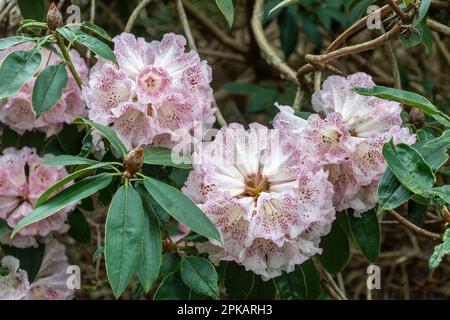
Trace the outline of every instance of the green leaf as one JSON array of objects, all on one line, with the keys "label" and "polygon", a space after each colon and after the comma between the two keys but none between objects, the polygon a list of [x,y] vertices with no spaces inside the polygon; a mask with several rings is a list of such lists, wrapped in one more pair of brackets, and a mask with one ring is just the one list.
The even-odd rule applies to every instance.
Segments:
[{"label": "green leaf", "polygon": [[408,91],[380,86],[375,86],[371,88],[355,88],[353,89],[356,93],[367,96],[375,96],[381,98],[399,102],[407,105],[416,107],[420,109],[430,116],[435,114],[442,115],[442,112],[433,105],[429,100],[422,96]]},{"label": "green leaf", "polygon": [[112,39],[106,31],[102,28],[97,25],[92,23],[88,21],[83,21],[81,24],[82,27],[86,29],[91,31],[102,38],[103,39],[109,42],[112,42]]},{"label": "green leaf", "polygon": [[174,167],[184,169],[188,169],[192,168],[192,166],[189,159],[176,156],[175,161],[172,160],[172,149],[154,147],[144,149],[144,163],[154,165],[160,165]]},{"label": "green leaf", "polygon": [[39,247],[22,248],[18,248],[6,245],[0,245],[5,255],[9,255],[17,258],[20,262],[20,269],[21,269],[27,272],[29,282],[34,281],[39,272],[41,267],[45,249],[45,245],[39,243]]},{"label": "green leaf", "polygon": [[110,143],[115,150],[119,153],[120,157],[124,157],[127,153],[127,149],[120,139],[118,137],[116,133],[110,128],[100,124],[91,121],[80,117],[78,117],[73,120],[73,123],[78,124],[83,124],[87,126],[95,129],[101,133]]},{"label": "green leaf", "polygon": [[217,5],[224,16],[228,24],[229,28],[231,28],[233,24],[234,18],[234,8],[232,0],[215,0]]},{"label": "green leaf", "polygon": [[226,83],[222,88],[226,91],[232,94],[237,95],[241,95],[245,96],[254,94],[256,90],[257,90],[263,87],[264,88],[268,88],[262,86],[250,83],[229,82],[231,83]]},{"label": "green leaf", "polygon": [[28,42],[33,40],[32,38],[25,36],[13,36],[11,37],[0,39],[0,50],[3,50],[22,43]]},{"label": "green leaf", "polygon": [[246,271],[244,267],[240,266],[233,262],[228,262],[225,273],[225,285],[228,299],[235,299],[240,300],[247,299],[251,293],[254,285],[255,280],[254,278],[256,277],[254,273],[250,271]]},{"label": "green leaf", "polygon": [[66,188],[46,202],[33,210],[29,215],[20,220],[13,231],[11,238],[13,238],[20,230],[29,225],[47,218],[70,204],[74,203],[93,194],[109,185],[113,179],[108,173],[103,173],[95,176],[86,178]]},{"label": "green leaf", "polygon": [[61,179],[46,190],[42,193],[36,201],[34,207],[36,208],[38,207],[47,201],[50,196],[56,191],[65,185],[69,182],[85,174],[90,171],[103,167],[111,165],[111,163],[104,162],[102,163],[98,163],[94,165],[81,169],[70,174]]},{"label": "green leaf", "polygon": [[446,163],[449,157],[447,151],[450,146],[450,130],[445,130],[440,137],[425,140],[415,143],[412,147],[418,151],[422,156],[427,163],[433,170],[433,171],[437,171],[442,165]]},{"label": "green leaf", "polygon": [[68,155],[60,155],[44,161],[42,165],[49,166],[60,166],[79,165],[84,164],[91,165],[95,165],[100,163],[99,161],[81,157]]},{"label": "green leaf", "polygon": [[276,295],[276,288],[273,279],[267,280],[268,281],[263,281],[260,276],[254,276],[254,281],[252,289],[248,295],[247,296],[247,300],[274,300]]},{"label": "green leaf", "polygon": [[378,186],[379,204],[379,212],[390,209],[394,209],[396,208],[411,198],[414,194],[403,186],[397,179],[390,169],[387,168]]},{"label": "green leaf", "polygon": [[27,51],[18,50],[11,53],[5,58],[0,68],[0,100],[9,97],[18,92],[39,68],[41,61],[41,55],[37,47]]},{"label": "green leaf", "polygon": [[218,299],[219,297],[219,289],[217,284],[218,280],[218,276],[216,271],[212,264],[206,259],[201,257],[190,256],[186,256],[182,261],[181,266],[181,276],[184,283],[193,290],[198,293],[202,294]]},{"label": "green leaf", "polygon": [[165,277],[156,291],[154,296],[154,300],[189,300],[191,295],[191,289],[185,285],[183,281],[179,272],[174,272],[169,274]]},{"label": "green leaf", "polygon": [[63,91],[67,84],[68,80],[65,61],[55,65],[51,65],[42,70],[36,80],[33,88],[32,101],[33,108],[38,118],[41,113],[49,111],[61,98]]},{"label": "green leaf", "polygon": [[335,275],[340,272],[344,269],[349,259],[350,255],[349,245],[347,236],[344,230],[340,226],[337,222],[333,222],[330,233],[323,237],[320,243],[323,251],[319,258],[323,266],[330,274]]},{"label": "green leaf", "polygon": [[107,217],[105,229],[105,259],[108,278],[114,294],[116,298],[120,297],[127,287],[138,265],[142,251],[142,243],[144,228],[144,208],[139,193],[131,186],[122,186],[115,194],[110,205]]},{"label": "green leaf", "polygon": [[140,195],[144,210],[144,221],[143,248],[138,270],[138,276],[146,294],[151,289],[157,279],[161,264],[162,243],[161,238],[161,234],[157,217],[152,204],[148,193],[142,184],[137,184],[136,189]]},{"label": "green leaf", "polygon": [[350,228],[353,236],[354,241],[368,261],[373,263],[377,258],[380,252],[380,246],[381,242],[380,235],[380,228],[378,219],[376,211],[373,209],[368,211],[361,214],[361,217],[354,217],[353,214],[349,214],[348,216]]},{"label": "green leaf", "polygon": [[195,232],[208,238],[220,241],[220,236],[217,230],[205,214],[201,211],[199,207],[192,202],[187,196],[177,189],[171,186],[152,178],[148,177],[144,180],[144,186],[156,202],[169,214],[175,219]]},{"label": "green leaf", "polygon": [[17,0],[18,4],[21,14],[24,19],[33,19],[39,21],[45,21],[46,13],[45,0]]},{"label": "green leaf", "polygon": [[86,244],[91,244],[91,233],[89,224],[83,214],[78,210],[76,210],[68,215],[68,222],[70,226],[68,233],[73,239],[81,243]]},{"label": "green leaf", "polygon": [[293,6],[282,11],[277,20],[279,28],[279,33],[281,45],[284,55],[286,59],[293,53],[297,45],[299,27],[298,29],[298,16],[297,14],[298,8]]},{"label": "green leaf", "polygon": [[383,146],[382,153],[390,169],[403,186],[414,193],[423,194],[426,190],[430,188],[435,184],[436,180],[432,170],[417,150],[405,144],[394,145],[392,140]]},{"label": "green leaf", "polygon": [[176,253],[167,253],[165,254],[164,254],[162,259],[162,263],[159,274],[159,278],[164,278],[171,273],[178,271],[180,268],[181,260],[180,256]]},{"label": "green leaf", "polygon": [[432,1],[430,0],[422,0],[420,4],[419,12],[415,19],[413,23],[413,26],[416,26],[420,24],[425,17],[427,13],[429,8]]},{"label": "green leaf", "polygon": [[2,219],[0,219],[0,238],[10,231],[10,229],[6,221]]},{"label": "green leaf", "polygon": [[312,261],[308,260],[296,267],[294,271],[289,273],[283,272],[282,275],[274,279],[276,285],[281,299],[284,300],[295,300],[316,299],[319,297],[321,290],[319,277]]},{"label": "green leaf", "polygon": [[108,45],[94,37],[87,34],[80,30],[76,29],[70,29],[75,36],[75,41],[82,45],[86,47],[94,53],[99,56],[103,58],[111,61],[117,64],[116,58],[113,51]]},{"label": "green leaf", "polygon": [[442,243],[438,245],[434,248],[434,251],[429,260],[429,267],[433,269],[437,267],[441,262],[444,256],[450,254],[450,228],[445,231],[443,238],[443,243]]},{"label": "green leaf", "polygon": [[433,188],[428,191],[429,193],[430,194],[436,196],[440,198],[448,204],[450,205],[450,185],[443,185],[445,186],[437,187]]},{"label": "green leaf", "polygon": [[271,15],[273,12],[278,10],[282,8],[292,4],[296,2],[298,2],[298,0],[283,0],[275,6],[269,11],[269,15]]}]

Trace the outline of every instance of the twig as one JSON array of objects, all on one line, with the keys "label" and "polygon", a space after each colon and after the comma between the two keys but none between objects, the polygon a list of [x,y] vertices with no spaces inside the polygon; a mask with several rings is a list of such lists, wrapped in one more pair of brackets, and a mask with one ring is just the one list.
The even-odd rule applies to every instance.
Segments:
[{"label": "twig", "polygon": [[[353,35],[366,26],[368,18],[374,15],[380,14],[380,17],[383,18],[393,10],[389,5],[386,5],[381,8],[362,18],[355,23],[346,30],[333,41],[328,47],[325,52],[327,53],[335,50],[345,43],[346,40]],[[401,2],[404,0],[397,0],[397,2]]]},{"label": "twig", "polygon": [[[391,42],[386,42],[385,47],[385,49],[386,55],[391,65],[394,84],[395,88],[400,89],[401,89],[401,81],[400,72],[398,66],[397,59],[396,59],[394,50],[392,45]],[[385,33],[385,31],[384,27],[381,28],[382,32]]]},{"label": "twig", "polygon": [[141,10],[142,10],[153,0],[142,0],[136,7],[133,11],[129,18],[125,27],[124,32],[130,32]]},{"label": "twig", "polygon": [[321,85],[321,80],[322,72],[320,71],[315,71],[314,78],[314,92],[320,91]]},{"label": "twig", "polygon": [[409,229],[415,233],[431,239],[439,241],[442,240],[442,236],[438,234],[429,231],[417,226],[393,210],[387,210],[388,213],[396,220]]},{"label": "twig", "polygon": [[[90,13],[90,15],[89,22],[93,24],[95,23],[96,7],[96,0],[91,0]],[[90,51],[87,47],[86,58],[86,59],[89,63],[91,56],[91,49]]]},{"label": "twig", "polygon": [[262,24],[262,17],[264,6],[264,0],[256,0],[253,10],[251,21],[252,30],[256,41],[262,53],[264,58],[268,64],[272,66],[280,72],[282,78],[286,78],[287,80],[291,81],[296,84],[299,85],[296,72],[283,61],[274,51],[268,42],[265,36]]},{"label": "twig", "polygon": [[404,23],[409,23],[410,19],[410,18],[397,4],[394,0],[385,0],[387,3],[392,9],[400,18]]},{"label": "twig", "polygon": [[0,13],[0,22],[6,17],[14,6],[16,2],[15,1],[11,1],[11,2],[7,4],[6,8],[3,9]]},{"label": "twig", "polygon": [[448,65],[450,66],[450,53],[447,48],[443,41],[441,41],[441,40],[438,33],[434,32],[432,32],[432,36],[435,42],[438,49],[441,53],[445,59]]},{"label": "twig", "polygon": [[[197,51],[197,49],[187,17],[185,13],[183,3],[181,0],[177,0],[177,7],[179,14],[181,23],[185,34],[189,45],[191,49]],[[227,125],[227,123],[224,118],[218,106],[214,97],[213,98],[212,105],[215,110],[215,114],[218,124],[223,127]]]},{"label": "twig", "polygon": [[181,23],[182,23],[183,28],[184,32],[185,32],[189,47],[193,50],[198,51],[193,37],[192,32],[187,19],[186,13],[184,9],[183,4],[181,0],[177,0],[177,8]]},{"label": "twig", "polygon": [[228,47],[236,51],[245,55],[248,50],[242,43],[231,37],[225,33],[213,22],[195,7],[191,2],[187,0],[183,0],[183,4],[186,10],[189,14],[206,28],[214,36],[223,44]]},{"label": "twig", "polygon": [[65,45],[64,41],[62,37],[59,33],[55,32],[54,34],[56,38],[58,46],[60,49],[65,61],[75,80],[79,88],[82,89],[82,81],[75,68],[70,57],[70,55]]},{"label": "twig", "polygon": [[304,92],[301,88],[300,85],[297,89],[292,108],[297,112],[301,110],[301,102],[303,98],[304,94]]},{"label": "twig", "polygon": [[447,26],[429,18],[426,21],[429,28],[434,31],[438,32],[448,37],[450,37],[450,27]]},{"label": "twig", "polygon": [[311,64],[316,66],[323,67],[328,63],[336,59],[349,55],[371,50],[376,48],[382,45],[396,37],[401,31],[401,26],[397,24],[390,30],[384,34],[374,39],[360,44],[349,46],[321,55],[315,55],[307,54],[304,59]]}]

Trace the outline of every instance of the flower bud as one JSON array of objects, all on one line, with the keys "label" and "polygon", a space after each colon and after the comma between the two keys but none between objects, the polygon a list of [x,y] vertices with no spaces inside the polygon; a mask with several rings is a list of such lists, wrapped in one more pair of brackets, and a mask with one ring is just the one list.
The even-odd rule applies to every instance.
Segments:
[{"label": "flower bud", "polygon": [[420,108],[413,107],[410,111],[409,115],[410,121],[410,123],[414,125],[417,128],[422,128],[425,124],[425,116],[422,110],[418,109]]},{"label": "flower bud", "polygon": [[48,11],[46,20],[49,29],[54,31],[58,28],[63,26],[63,18],[60,12],[56,6],[55,3],[52,2]]},{"label": "flower bud", "polygon": [[144,152],[143,154],[144,149],[141,147],[137,147],[131,151],[125,156],[124,163],[125,168],[126,172],[130,175],[132,175],[140,170],[143,164],[144,160]]}]

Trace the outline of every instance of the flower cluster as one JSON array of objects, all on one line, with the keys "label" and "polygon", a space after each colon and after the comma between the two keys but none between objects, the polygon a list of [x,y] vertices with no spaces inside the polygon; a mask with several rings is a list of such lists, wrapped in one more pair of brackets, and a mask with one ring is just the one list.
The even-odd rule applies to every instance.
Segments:
[{"label": "flower cluster", "polygon": [[89,118],[95,122],[111,126],[129,149],[143,145],[156,145],[169,147],[186,135],[191,135],[197,125],[205,129],[211,128],[215,120],[214,110],[211,106],[213,99],[210,83],[212,79],[211,70],[205,61],[201,61],[199,55],[195,51],[185,52],[186,41],[183,36],[172,34],[166,34],[161,41],[146,42],[143,38],[136,38],[133,34],[124,33],[114,38],[114,52],[117,58],[118,65],[101,58],[91,70],[89,80],[89,86],[85,87],[83,91],[89,111]]},{"label": "flower cluster", "polygon": [[54,239],[46,239],[42,262],[39,270],[34,280],[30,283],[29,275],[26,271],[20,268],[20,261],[16,258],[12,256],[5,256],[0,262],[0,300],[59,300],[70,299],[73,295],[73,289],[69,289],[67,284],[69,276],[67,270],[69,266],[65,252],[65,247]]},{"label": "flower cluster", "polygon": [[402,106],[398,103],[373,97],[361,96],[351,90],[356,87],[373,87],[375,84],[369,75],[362,73],[357,73],[347,77],[331,76],[323,82],[323,89],[313,94],[312,99],[313,108],[317,112],[324,115],[325,119],[320,118],[317,114],[313,114],[306,120],[295,116],[293,109],[287,106],[278,106],[280,110],[274,120],[274,127],[280,130],[283,135],[294,135],[299,143],[312,159],[321,163],[329,173],[329,179],[334,187],[333,203],[337,211],[341,211],[351,208],[356,215],[364,212],[374,207],[377,201],[377,186],[386,168],[386,163],[381,152],[383,144],[392,138],[394,143],[402,143],[411,144],[415,142],[415,135],[411,135],[407,128],[401,128],[402,120],[400,115]]},{"label": "flower cluster", "polygon": [[251,124],[248,132],[239,124],[232,124],[227,128],[222,128],[214,141],[205,145],[202,152],[202,161],[195,161],[194,169],[190,174],[183,191],[194,200],[217,227],[222,237],[223,245],[215,241],[205,245],[199,245],[198,248],[217,258],[236,261],[266,279],[278,276],[283,270],[289,272],[294,270],[295,265],[300,264],[313,255],[322,251],[318,246],[321,236],[329,232],[334,213],[331,198],[333,191],[331,183],[327,181],[328,174],[319,166],[307,159],[307,154],[300,149],[293,139],[283,139],[281,143],[277,130],[270,129],[258,124]]},{"label": "flower cluster", "polygon": [[397,143],[414,143],[416,137],[401,127],[400,104],[376,98],[360,96],[351,90],[355,87],[370,87],[375,86],[369,75],[358,73],[345,78],[333,76],[324,81],[323,89],[313,95],[313,105],[316,112],[325,115],[324,119],[315,113],[306,120],[296,116],[293,109],[287,106],[278,106],[280,111],[273,120],[274,130],[255,124],[250,125],[248,132],[240,125],[232,124],[220,131],[213,142],[204,142],[201,154],[196,152],[193,157],[194,169],[190,174],[183,190],[205,213],[220,231],[222,243],[213,240],[196,246],[199,250],[209,252],[211,259],[234,260],[266,279],[278,276],[283,271],[289,272],[314,254],[322,252],[319,247],[320,237],[328,233],[336,212],[351,208],[358,214],[373,208],[377,200],[376,187],[387,166],[381,152],[383,144],[391,138]]},{"label": "flower cluster", "polygon": [[[52,185],[67,175],[66,169],[59,167],[49,167],[40,165],[45,158],[49,158],[49,155],[42,158],[37,155],[33,149],[26,147],[20,150],[16,150],[12,148],[5,149],[0,157],[0,218],[5,220],[9,227],[14,228],[20,220],[30,214],[36,201],[43,192]],[[68,212],[74,209],[74,204],[45,219],[34,223],[20,230],[14,240],[10,240],[8,234],[0,238],[0,242],[6,244],[10,244],[20,248],[34,246],[38,246],[38,240],[54,233],[65,233],[68,229],[66,222]]]},{"label": "flower cluster", "polygon": [[[37,76],[46,66],[60,63],[61,59],[58,55],[45,48],[41,48],[41,65],[36,73],[17,93],[0,103],[0,122],[5,124],[20,134],[35,129],[45,132],[48,137],[57,133],[62,127],[63,123],[71,123],[74,117],[79,116],[85,116],[87,113],[84,100],[81,95],[81,91],[71,73],[67,70],[68,78],[68,82],[59,101],[48,111],[43,113],[37,118],[32,106],[32,95],[33,89]],[[87,81],[88,69],[86,64],[77,51],[71,49],[70,56],[72,61],[80,77],[83,81]],[[0,63],[11,52],[17,50],[28,50],[33,47],[33,43],[26,43],[1,51],[0,52]]]}]

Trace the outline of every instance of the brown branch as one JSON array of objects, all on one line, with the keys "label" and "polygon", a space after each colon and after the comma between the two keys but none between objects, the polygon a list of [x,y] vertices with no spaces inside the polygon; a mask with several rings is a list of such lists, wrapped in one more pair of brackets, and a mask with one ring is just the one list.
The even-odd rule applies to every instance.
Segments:
[{"label": "brown branch", "polygon": [[[385,45],[385,49],[386,55],[391,65],[392,70],[392,74],[394,83],[394,87],[398,89],[401,89],[401,79],[397,61],[392,43],[388,41]],[[382,25],[382,32],[385,33],[385,29]]]},{"label": "brown branch", "polygon": [[428,27],[432,30],[440,33],[448,37],[450,37],[450,27],[449,27],[434,20],[428,18],[426,22],[427,22]]},{"label": "brown branch", "polygon": [[[368,18],[379,13],[381,18],[383,18],[389,14],[393,9],[388,5],[386,5],[381,8],[362,18],[356,22],[335,39],[328,47],[325,52],[326,53],[330,52],[335,50],[344,44],[348,38],[349,38],[366,26]],[[404,0],[397,0],[397,2],[401,2]]]},{"label": "brown branch", "polygon": [[387,3],[401,20],[405,23],[409,23],[410,19],[410,18],[397,4],[394,0],[385,0]]},{"label": "brown branch", "polygon": [[124,32],[130,32],[134,24],[134,23],[138,16],[141,10],[142,10],[152,1],[150,0],[142,0],[136,7],[133,11],[129,18],[125,27]]},{"label": "brown branch", "polygon": [[177,0],[177,8],[180,19],[181,22],[188,42],[189,47],[193,50],[198,51],[195,41],[193,37],[191,29],[189,25],[182,1],[181,0]]},{"label": "brown branch", "polygon": [[312,55],[308,54],[305,56],[305,60],[314,66],[323,67],[328,63],[336,59],[349,55],[363,52],[375,49],[376,48],[397,37],[401,30],[401,26],[397,24],[390,30],[384,34],[375,39],[360,44],[349,46],[321,55]]},{"label": "brown branch", "polygon": [[281,77],[286,79],[298,85],[299,83],[297,76],[295,71],[290,67],[275,53],[273,49],[268,42],[265,36],[264,31],[262,24],[262,15],[264,11],[264,0],[256,0],[255,3],[251,20],[251,25],[253,34],[258,45],[266,62],[280,72]]},{"label": "brown branch", "polygon": [[402,216],[395,211],[393,210],[387,210],[388,213],[396,220],[404,226],[415,233],[431,239],[439,241],[442,240],[442,236],[419,227]]},{"label": "brown branch", "polygon": [[222,31],[219,27],[200,11],[188,0],[183,0],[184,7],[190,16],[191,16],[195,19],[207,29],[214,36],[223,44],[228,47],[242,54],[246,54],[248,50],[242,43],[231,37]]}]

